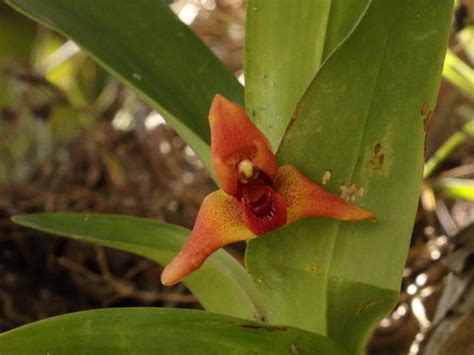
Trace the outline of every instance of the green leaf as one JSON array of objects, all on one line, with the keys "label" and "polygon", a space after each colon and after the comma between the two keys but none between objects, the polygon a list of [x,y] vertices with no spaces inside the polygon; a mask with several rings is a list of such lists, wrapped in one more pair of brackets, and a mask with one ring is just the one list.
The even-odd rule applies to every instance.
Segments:
[{"label": "green leaf", "polygon": [[[430,177],[436,170],[443,161],[461,145],[474,137],[474,119],[470,119],[468,122],[463,125],[462,129],[452,134],[436,151],[433,155],[426,163],[424,167],[423,175],[424,179]],[[472,114],[469,109],[467,114]]]},{"label": "green leaf", "polygon": [[364,16],[349,38],[332,54],[322,67],[299,103],[297,114],[289,127],[279,152],[280,163],[295,165],[314,181],[321,184],[323,175],[332,177],[324,187],[336,194],[351,191],[356,204],[375,213],[378,219],[376,224],[368,222],[349,223],[320,218],[308,219],[249,243],[246,260],[249,272],[253,275],[265,297],[270,322],[283,323],[328,335],[344,344],[351,353],[360,353],[370,332],[396,302],[414,221],[421,183],[423,162],[424,124],[434,107],[446,46],[452,7],[452,0],[407,0],[390,2],[373,0]]},{"label": "green leaf", "polygon": [[3,355],[26,354],[114,354],[206,354],[322,354],[341,355],[347,353],[333,341],[325,337],[294,328],[268,325],[201,311],[152,308],[122,308],[87,311],[69,314],[40,321],[0,334],[0,351]]},{"label": "green leaf", "polygon": [[167,5],[161,1],[138,0],[131,2],[125,1],[103,0],[99,2],[91,0],[72,1],[64,0],[8,0],[7,2],[21,12],[71,38],[102,65],[131,87],[137,90],[150,105],[163,115],[168,122],[194,150],[209,169],[209,148],[210,136],[207,117],[210,104],[214,94],[219,93],[237,102],[243,102],[243,89],[236,79],[186,25],[180,22]]},{"label": "green leaf", "polygon": [[443,178],[438,180],[434,183],[434,187],[439,189],[446,194],[454,198],[459,198],[474,201],[474,180],[470,179]]},{"label": "green leaf", "polygon": [[447,50],[443,71],[443,76],[455,86],[459,90],[465,95],[472,100],[474,100],[474,69],[472,69],[465,63],[455,54],[451,50]]},{"label": "green leaf", "polygon": [[[126,216],[99,214],[40,213],[15,216],[12,220],[19,224],[79,241],[100,245],[130,252],[150,259],[161,265],[167,264],[177,253],[189,235],[189,230],[178,226],[147,219]],[[251,319],[260,319],[264,316],[258,293],[252,281],[246,271],[229,253],[222,249],[210,256],[202,268],[188,277],[183,281],[207,310],[228,315]]]},{"label": "green leaf", "polygon": [[247,5],[245,70],[246,90],[246,103],[248,111],[257,125],[267,136],[274,147],[278,146],[297,103],[314,77],[322,62],[350,31],[366,5],[368,0],[321,0],[317,1],[297,0],[250,0]]}]

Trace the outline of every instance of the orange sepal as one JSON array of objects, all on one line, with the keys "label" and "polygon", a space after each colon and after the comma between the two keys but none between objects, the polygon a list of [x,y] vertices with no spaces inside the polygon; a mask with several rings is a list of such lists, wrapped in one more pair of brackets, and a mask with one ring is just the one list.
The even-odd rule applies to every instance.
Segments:
[{"label": "orange sepal", "polygon": [[197,217],[192,233],[178,254],[165,268],[161,276],[161,282],[165,285],[172,285],[178,282],[183,278],[200,267],[211,254],[218,249],[228,244],[239,241],[253,239],[255,237],[245,224],[242,218],[242,206],[238,200],[228,195],[221,190],[219,190],[208,195],[204,200]]},{"label": "orange sepal", "polygon": [[210,109],[209,118],[211,133],[211,156],[213,165],[217,178],[221,185],[224,191],[236,197],[238,186],[238,177],[237,166],[243,159],[250,159],[268,176],[273,180],[277,172],[278,167],[276,158],[272,151],[270,143],[250,119],[244,109],[239,105],[231,101],[220,95],[216,95],[213,101]]},{"label": "orange sepal", "polygon": [[375,215],[348,202],[327,191],[310,180],[292,165],[287,165],[279,168],[275,183],[275,190],[284,198],[287,205],[287,224],[291,223],[307,217],[328,217],[340,220],[351,221],[368,219],[372,221],[376,220]]}]

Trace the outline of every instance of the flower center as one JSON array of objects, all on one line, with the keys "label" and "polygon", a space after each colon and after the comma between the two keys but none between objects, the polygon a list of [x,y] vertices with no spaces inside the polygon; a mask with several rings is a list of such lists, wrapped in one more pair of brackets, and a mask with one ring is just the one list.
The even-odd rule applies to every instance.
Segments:
[{"label": "flower center", "polygon": [[245,159],[240,162],[238,166],[239,178],[239,179],[242,183],[246,184],[255,179],[259,176],[260,171],[258,167],[250,160],[249,159]]}]

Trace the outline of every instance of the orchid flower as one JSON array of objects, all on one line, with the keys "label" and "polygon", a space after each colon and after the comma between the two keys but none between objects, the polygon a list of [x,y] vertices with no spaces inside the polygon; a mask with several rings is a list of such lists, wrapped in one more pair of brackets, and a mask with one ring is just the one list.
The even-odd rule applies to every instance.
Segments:
[{"label": "orchid flower", "polygon": [[243,108],[220,95],[216,95],[210,109],[209,118],[211,133],[211,160],[221,189],[209,194],[203,201],[190,237],[177,255],[166,267],[161,276],[161,282],[165,285],[172,285],[199,268],[212,253],[226,245],[234,242],[253,239],[271,231],[308,217],[328,217],[346,221],[365,220],[375,221],[375,217],[371,212],[361,209],[329,192],[311,181],[292,165],[279,166],[268,140],[250,119]]}]

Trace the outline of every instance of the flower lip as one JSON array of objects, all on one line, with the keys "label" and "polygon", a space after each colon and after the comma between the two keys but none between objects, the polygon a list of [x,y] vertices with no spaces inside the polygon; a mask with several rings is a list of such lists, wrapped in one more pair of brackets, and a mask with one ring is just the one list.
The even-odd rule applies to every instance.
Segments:
[{"label": "flower lip", "polygon": [[244,197],[244,202],[246,206],[252,210],[255,214],[262,214],[266,212],[270,205],[272,201],[271,200],[271,195],[269,191],[265,191],[257,200],[253,201],[247,201]]},{"label": "flower lip", "polygon": [[243,218],[248,227],[255,235],[260,236],[275,229],[282,227],[286,224],[287,220],[286,204],[280,195],[271,188],[267,186],[259,197],[255,200],[249,202],[244,196],[243,201]]}]

